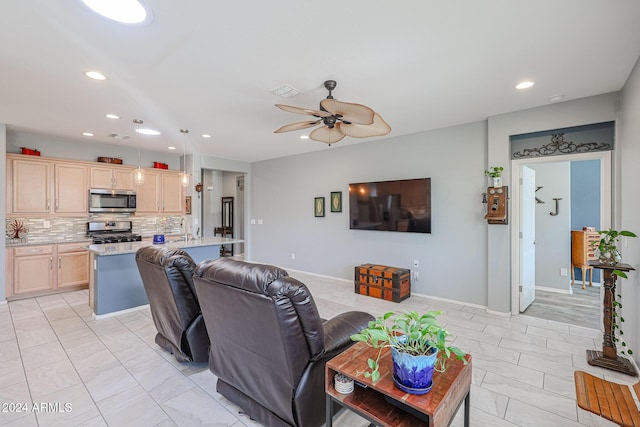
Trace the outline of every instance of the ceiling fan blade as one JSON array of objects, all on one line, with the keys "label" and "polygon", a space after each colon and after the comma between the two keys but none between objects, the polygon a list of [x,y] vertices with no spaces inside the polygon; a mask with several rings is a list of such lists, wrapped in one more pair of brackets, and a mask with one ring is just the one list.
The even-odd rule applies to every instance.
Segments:
[{"label": "ceiling fan blade", "polygon": [[274,131],[274,133],[280,133],[298,130],[305,129],[316,125],[322,121],[320,120],[316,120],[318,121],[306,121],[293,123],[285,125]]},{"label": "ceiling fan blade", "polygon": [[371,125],[349,124],[342,122],[340,128],[341,132],[350,137],[359,138],[363,138],[377,136],[387,135],[391,130],[390,126],[386,123],[378,113],[375,113],[373,122]]},{"label": "ceiling fan blade", "polygon": [[330,128],[326,126],[323,126],[314,130],[314,131],[310,133],[309,138],[317,141],[326,143],[330,145],[339,142],[346,136],[340,129],[339,123],[334,128]]},{"label": "ceiling fan blade", "polygon": [[318,110],[307,109],[305,108],[292,106],[281,104],[275,104],[275,106],[285,111],[291,112],[293,113],[310,115],[318,117],[326,117],[331,116],[331,113],[326,112]]},{"label": "ceiling fan blade", "polygon": [[356,124],[367,125],[372,125],[375,112],[370,108],[360,104],[342,102],[334,99],[325,99],[320,102],[321,107],[325,109],[333,115],[342,115],[341,120]]}]

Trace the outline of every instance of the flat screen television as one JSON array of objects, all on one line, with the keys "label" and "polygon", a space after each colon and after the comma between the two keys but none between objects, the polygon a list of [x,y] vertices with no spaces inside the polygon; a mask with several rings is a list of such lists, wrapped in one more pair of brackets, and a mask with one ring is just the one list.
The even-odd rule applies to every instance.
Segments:
[{"label": "flat screen television", "polygon": [[349,213],[350,229],[424,233],[431,233],[431,187],[430,178],[358,183],[349,184]]}]

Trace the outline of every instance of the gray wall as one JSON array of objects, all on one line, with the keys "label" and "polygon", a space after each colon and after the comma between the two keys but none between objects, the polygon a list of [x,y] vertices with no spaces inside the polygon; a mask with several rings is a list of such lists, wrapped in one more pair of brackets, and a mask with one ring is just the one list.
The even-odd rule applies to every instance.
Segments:
[{"label": "gray wall", "polygon": [[[571,253],[570,236],[571,206],[570,183],[570,162],[556,162],[552,163],[532,164],[526,165],[536,171],[536,187],[541,186],[540,190],[535,195],[546,203],[535,205],[535,224],[536,228],[535,237],[535,283],[536,287],[550,288],[568,292],[570,288],[569,276],[561,276],[560,271],[562,267],[570,272]],[[555,202],[552,198],[563,198],[559,202],[558,215],[553,216],[549,213],[555,211]]]},{"label": "gray wall", "polygon": [[[616,207],[619,229],[631,230],[640,236],[640,197],[638,197],[638,184],[640,180],[640,122],[640,65],[637,63],[622,91],[620,116],[618,130],[619,149],[616,153],[616,166],[620,166],[618,172],[615,177],[617,198]],[[640,365],[640,317],[637,312],[640,305],[640,272],[636,271],[630,273],[627,280],[620,280],[618,290],[622,296],[624,324],[625,339],[634,351],[634,360]],[[622,260],[640,270],[640,238],[634,238],[625,240],[622,246]]]},{"label": "gray wall", "polygon": [[[117,157],[123,159],[123,165],[138,166],[138,149],[134,139],[131,147],[96,143],[92,141],[75,141],[67,140],[48,135],[8,131],[6,153],[21,153],[21,147],[38,149],[43,157],[63,158],[84,161],[96,161],[98,157]],[[167,163],[170,170],[181,170],[180,160],[182,152],[174,154],[164,151],[140,151],[140,166],[144,168],[152,168],[154,161]]]},{"label": "gray wall", "polygon": [[[486,191],[485,166],[486,122],[479,122],[460,126],[342,147],[338,144],[318,152],[252,163],[252,209],[248,211],[257,224],[250,225],[252,260],[352,280],[355,265],[371,262],[414,270],[413,261],[418,259],[420,280],[412,282],[413,292],[482,305],[487,305],[486,260],[486,236],[487,224],[484,220],[484,206],[481,202],[481,193]],[[420,234],[349,229],[348,183],[431,177],[432,234]],[[328,201],[331,191],[343,191],[343,213],[330,213]],[[314,218],[313,201],[318,195],[326,198],[326,217]]]}]

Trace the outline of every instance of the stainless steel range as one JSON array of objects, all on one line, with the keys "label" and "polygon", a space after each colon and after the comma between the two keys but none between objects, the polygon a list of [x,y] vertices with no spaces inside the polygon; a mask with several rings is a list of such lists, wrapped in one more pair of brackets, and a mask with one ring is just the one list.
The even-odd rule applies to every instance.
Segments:
[{"label": "stainless steel range", "polygon": [[141,235],[132,232],[132,221],[93,221],[87,223],[87,236],[92,238],[92,244],[98,244],[113,243],[128,242],[141,241],[142,239]]}]

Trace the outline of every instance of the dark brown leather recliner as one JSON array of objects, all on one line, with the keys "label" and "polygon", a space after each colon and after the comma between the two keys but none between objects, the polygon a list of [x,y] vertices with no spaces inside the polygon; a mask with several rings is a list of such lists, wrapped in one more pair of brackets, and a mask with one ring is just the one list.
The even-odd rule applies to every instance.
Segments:
[{"label": "dark brown leather recliner", "polygon": [[196,266],[192,258],[184,250],[160,246],[150,246],[139,249],[136,254],[136,262],[149,301],[152,317],[158,333],[155,338],[155,342],[161,347],[174,355],[178,361],[184,362],[188,361],[202,363],[208,361],[209,339],[193,283],[193,273]]},{"label": "dark brown leather recliner", "polygon": [[353,344],[349,337],[364,328],[373,317],[367,313],[355,311],[344,313],[326,321],[320,318],[314,301],[307,287],[296,279],[289,277],[286,271],[274,266],[248,263],[227,258],[222,258],[212,261],[205,261],[199,264],[194,275],[194,281],[211,341],[209,360],[209,369],[218,377],[217,391],[238,406],[253,419],[267,426],[321,426],[325,421],[325,363]]}]

